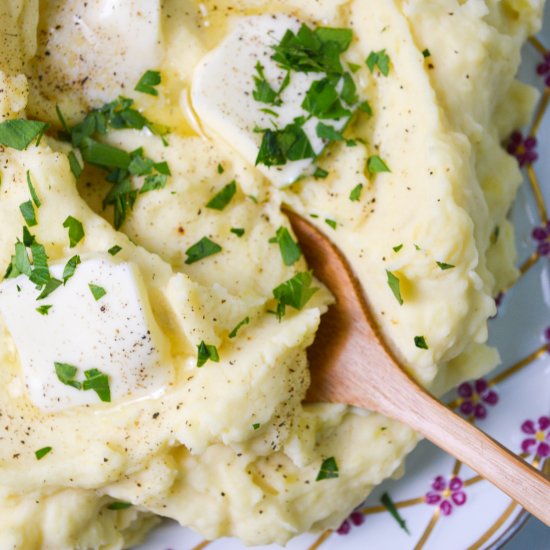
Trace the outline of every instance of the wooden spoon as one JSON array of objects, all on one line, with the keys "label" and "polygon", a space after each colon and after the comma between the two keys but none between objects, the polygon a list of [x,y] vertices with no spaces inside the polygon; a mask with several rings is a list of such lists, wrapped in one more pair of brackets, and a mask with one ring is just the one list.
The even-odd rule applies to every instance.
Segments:
[{"label": "wooden spoon", "polygon": [[537,470],[474,426],[453,412],[428,393],[403,370],[390,350],[385,345],[370,311],[361,285],[353,273],[346,259],[333,243],[310,223],[292,212],[286,212],[305,256],[316,277],[328,287],[336,298],[336,302],[323,317],[315,342],[308,350],[312,380],[307,402],[343,403],[374,411],[404,423],[465,464],[499,488],[546,524],[550,526],[550,482]]}]

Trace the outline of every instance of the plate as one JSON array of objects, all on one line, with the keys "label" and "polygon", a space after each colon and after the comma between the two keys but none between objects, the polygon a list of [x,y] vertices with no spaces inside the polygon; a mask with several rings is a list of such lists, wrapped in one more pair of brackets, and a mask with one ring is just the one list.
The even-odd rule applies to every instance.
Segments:
[{"label": "plate", "polygon": [[[547,10],[544,31],[526,45],[520,73],[521,79],[538,87],[542,93],[532,126],[517,133],[511,138],[510,150],[524,166],[525,181],[511,215],[517,230],[517,243],[522,275],[518,282],[498,300],[500,305],[497,317],[490,322],[490,341],[501,351],[502,365],[485,379],[464,384],[445,399],[448,404],[513,451],[521,455],[532,464],[550,474],[550,443],[550,225],[547,214],[550,208],[550,156],[540,152],[550,150],[550,53],[545,66],[546,44],[550,47],[550,14]],[[297,537],[286,546],[290,550],[358,550],[363,548],[402,550],[469,550],[502,548],[529,518],[524,510],[466,466],[458,462],[427,442],[422,442],[406,460],[406,476],[397,481],[388,481],[376,488],[363,505],[347,519],[337,531]],[[152,533],[139,550],[244,550],[245,546],[233,539],[220,539],[213,542],[203,541],[200,536],[171,522],[167,522]],[[406,526],[406,531],[381,503],[381,495],[389,494]],[[281,547],[273,545],[255,548],[273,550]]]}]

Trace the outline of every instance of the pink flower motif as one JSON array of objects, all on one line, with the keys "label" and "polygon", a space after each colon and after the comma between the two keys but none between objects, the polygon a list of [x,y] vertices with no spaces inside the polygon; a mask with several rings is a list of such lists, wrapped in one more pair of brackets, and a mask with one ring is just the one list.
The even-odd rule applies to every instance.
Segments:
[{"label": "pink flower motif", "polygon": [[452,476],[448,484],[445,476],[437,476],[432,483],[432,490],[425,494],[425,502],[430,505],[438,505],[441,512],[444,516],[449,516],[453,511],[454,506],[460,506],[464,505],[467,499],[467,495],[463,490],[464,485],[461,479],[457,476]]},{"label": "pink flower motif", "polygon": [[521,445],[521,448],[523,452],[529,455],[535,454],[534,455],[544,459],[550,456],[550,417],[546,416],[541,416],[537,422],[530,420],[525,421],[521,426],[521,431],[531,437],[524,439]]},{"label": "pink flower motif", "polygon": [[528,136],[524,137],[522,133],[516,130],[507,141],[506,146],[508,153],[513,156],[518,160],[520,167],[523,167],[531,164],[538,160],[537,145],[537,139],[533,136]]},{"label": "pink flower motif", "polygon": [[550,256],[550,222],[548,222],[543,226],[537,227],[533,230],[532,235],[537,244],[537,251],[540,256]]},{"label": "pink flower motif", "polygon": [[544,337],[548,345],[547,346],[547,350],[549,354],[550,352],[550,327],[546,328],[544,333]]},{"label": "pink flower motif", "polygon": [[363,524],[365,520],[364,514],[357,510],[353,511],[349,517],[345,520],[337,530],[338,535],[345,535],[349,534],[353,526],[359,526]]},{"label": "pink flower motif", "polygon": [[537,67],[537,74],[542,77],[544,77],[545,86],[550,87],[550,53],[545,55],[543,62],[542,61]]},{"label": "pink flower motif", "polygon": [[499,402],[499,397],[496,391],[492,390],[486,380],[480,379],[472,383],[464,383],[458,387],[458,393],[460,397],[459,402],[459,409],[466,417],[473,417],[479,420],[486,419],[488,412],[487,406],[494,406]]}]

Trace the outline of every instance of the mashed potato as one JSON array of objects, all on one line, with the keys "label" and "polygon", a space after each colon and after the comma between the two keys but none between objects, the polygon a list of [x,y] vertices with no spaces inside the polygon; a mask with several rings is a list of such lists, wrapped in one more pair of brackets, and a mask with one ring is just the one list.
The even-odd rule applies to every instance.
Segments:
[{"label": "mashed potato", "polygon": [[[498,363],[498,352],[486,346],[487,320],[495,311],[493,297],[517,278],[513,229],[506,218],[521,179],[517,166],[500,145],[512,130],[528,121],[535,92],[514,80],[522,44],[540,25],[543,0],[302,0],[181,2],[78,0],[0,2],[0,120],[31,118],[53,125],[47,136],[23,150],[0,146],[0,271],[9,275],[0,286],[0,307],[11,291],[27,331],[17,338],[9,314],[0,315],[0,545],[1,549],[120,548],[133,545],[164,515],[209,537],[236,536],[249,544],[284,542],[300,532],[336,527],[382,480],[395,474],[419,439],[409,428],[376,414],[339,405],[302,405],[309,379],[306,351],[332,298],[315,280],[309,283],[318,290],[295,307],[274,295],[274,289],[308,272],[304,257],[288,259],[292,239],[281,205],[285,203],[311,219],[341,247],[360,278],[387,339],[411,374],[437,394],[468,378],[484,375]],[[278,30],[302,25],[353,30],[353,39],[341,57],[355,85],[359,101],[368,101],[316,158],[303,163],[299,177],[282,184],[276,170],[253,162],[250,145],[268,132],[232,123],[249,115],[254,81],[231,112],[206,111],[200,100],[209,97],[213,105],[241,91],[244,57],[230,58],[225,41],[252,17],[273,16],[273,43],[281,41]],[[31,237],[22,235],[24,225],[46,252],[53,270],[78,255],[83,265],[99,261],[112,276],[129,266],[119,284],[135,286],[140,306],[136,322],[149,328],[156,361],[140,364],[152,389],[140,394],[129,375],[117,386],[122,370],[95,363],[103,343],[84,355],[74,371],[50,365],[30,380],[26,358],[32,346],[64,334],[73,342],[81,338],[66,321],[72,314],[70,302],[60,298],[82,279],[84,267],[73,261],[73,275],[37,305],[18,253],[31,249]],[[114,127],[73,149],[63,134],[56,108],[70,128],[118,96],[130,97],[149,123],[141,127]],[[133,153],[137,163],[123,215],[121,202],[102,208],[119,172],[106,181],[104,170],[84,161],[97,144]],[[111,307],[115,343],[123,310],[96,280],[87,307]],[[222,89],[205,67],[217,54],[236,74]],[[64,388],[52,406],[51,381],[37,398],[29,389],[47,375]],[[145,71],[159,71],[160,83],[153,77],[145,93],[133,90]],[[322,465],[333,458],[338,472],[317,482]],[[256,60],[267,51],[244,44],[245,54]],[[99,334],[102,323],[90,314],[89,335]],[[291,86],[278,96],[291,104]],[[145,181],[152,189],[131,195]],[[111,382],[112,395],[105,395],[105,379]],[[275,68],[265,68],[268,83]],[[52,315],[65,306],[68,315]]]}]

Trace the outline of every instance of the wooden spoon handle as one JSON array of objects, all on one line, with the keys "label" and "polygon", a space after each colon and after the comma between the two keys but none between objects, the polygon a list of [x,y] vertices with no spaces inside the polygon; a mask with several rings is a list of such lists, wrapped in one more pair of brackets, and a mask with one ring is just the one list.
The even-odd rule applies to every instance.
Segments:
[{"label": "wooden spoon handle", "polygon": [[438,446],[471,468],[484,478],[491,482],[541,521],[550,527],[550,481],[532,466],[442,404],[430,395],[409,383],[410,387],[400,387],[406,394],[400,393],[401,404],[390,405],[389,415],[407,424]]}]

